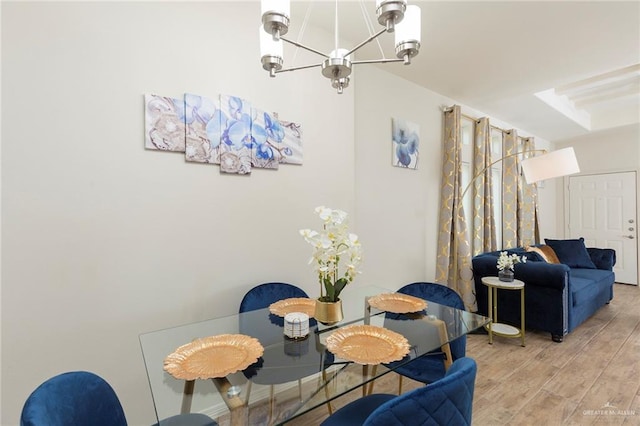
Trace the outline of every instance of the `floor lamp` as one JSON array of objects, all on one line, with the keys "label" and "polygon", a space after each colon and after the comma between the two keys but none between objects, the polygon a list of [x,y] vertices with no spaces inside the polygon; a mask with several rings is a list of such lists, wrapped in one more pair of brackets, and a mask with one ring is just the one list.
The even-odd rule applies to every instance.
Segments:
[{"label": "floor lamp", "polygon": [[[502,157],[494,161],[489,165],[485,167],[473,177],[463,191],[459,199],[460,204],[474,182],[488,169],[508,158],[524,154],[542,152],[545,154],[524,159],[521,163],[522,170],[527,184],[532,184],[544,180],[566,176],[580,172],[579,166],[572,146],[558,150],[549,152],[543,149],[526,150],[510,154]],[[458,238],[454,234],[454,253],[453,257],[455,273],[454,278],[454,285],[457,291],[457,283],[459,274],[457,260],[458,262]]]},{"label": "floor lamp", "polygon": [[526,181],[529,185],[543,180],[571,175],[580,172],[579,166],[574,151],[572,147],[568,147],[539,156],[531,157],[523,160],[521,164],[523,173]]},{"label": "floor lamp", "polygon": [[527,184],[533,184],[544,180],[571,175],[580,172],[579,166],[572,146],[555,151],[548,152],[547,150],[541,149],[526,150],[507,155],[496,160],[476,174],[472,178],[462,193],[460,198],[461,202],[470,188],[477,179],[488,169],[492,167],[496,164],[512,157],[524,154],[541,152],[545,154],[524,159],[521,163],[522,170]]}]

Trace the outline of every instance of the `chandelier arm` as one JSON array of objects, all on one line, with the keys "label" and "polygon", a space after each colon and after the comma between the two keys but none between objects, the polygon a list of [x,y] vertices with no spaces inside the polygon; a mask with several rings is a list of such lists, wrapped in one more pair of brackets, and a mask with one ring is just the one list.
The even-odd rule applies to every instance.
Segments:
[{"label": "chandelier arm", "polygon": [[323,64],[314,64],[312,65],[307,65],[294,67],[283,69],[282,69],[275,71],[276,75],[278,73],[293,71],[304,69],[319,67]]},{"label": "chandelier arm", "polygon": [[404,59],[400,59],[396,58],[397,59],[384,59],[370,60],[352,61],[351,63],[352,65],[359,64],[370,64],[381,63],[400,62],[404,62]]},{"label": "chandelier arm", "polygon": [[307,46],[303,44],[293,40],[280,36],[280,39],[284,41],[293,45],[309,51],[329,59],[329,55]]},{"label": "chandelier arm", "polygon": [[351,54],[365,45],[381,35],[382,34],[386,32],[387,30],[388,29],[384,28],[377,33],[372,35],[368,38],[356,46],[343,56],[345,56],[345,57]]},{"label": "chandelier arm", "polygon": [[[323,75],[331,80],[332,87],[337,89],[339,94],[349,85],[353,64],[378,64],[394,62],[402,62],[406,65],[410,65],[412,57],[417,55],[420,47],[420,32],[413,28],[408,28],[406,37],[396,43],[395,52],[397,59],[387,59],[378,38],[384,33],[394,33],[396,21],[402,21],[405,10],[409,11],[405,0],[380,0],[376,2],[378,22],[383,28],[374,33],[374,29],[369,15],[363,5],[364,0],[360,0],[360,4],[367,27],[367,38],[350,50],[339,47],[340,34],[338,28],[338,0],[335,0],[335,49],[329,53],[325,53],[302,43],[302,34],[307,24],[311,7],[308,7],[301,31],[296,40],[283,36],[288,33],[289,21],[289,0],[277,0],[283,2],[277,7],[269,4],[278,2],[275,0],[262,0],[262,26],[267,34],[271,34],[271,40],[261,33],[260,42],[261,61],[263,69],[269,72],[270,77],[275,77],[277,73],[320,67]],[[298,66],[283,69],[283,50],[282,41],[296,47],[294,57],[298,54],[298,49],[302,49],[320,56],[324,59],[317,64]],[[351,61],[350,56],[355,52],[374,40],[377,42],[382,58],[371,60]],[[412,27],[419,27],[419,6],[411,6],[411,18]]]}]

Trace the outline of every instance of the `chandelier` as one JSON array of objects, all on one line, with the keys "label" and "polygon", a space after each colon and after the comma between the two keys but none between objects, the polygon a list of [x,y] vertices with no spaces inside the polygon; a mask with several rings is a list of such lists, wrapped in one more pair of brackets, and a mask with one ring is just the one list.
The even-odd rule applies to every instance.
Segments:
[{"label": "chandelier", "polygon": [[[262,18],[262,24],[260,30],[261,61],[264,69],[268,71],[271,77],[275,77],[277,73],[317,67],[321,67],[322,75],[330,79],[332,86],[340,95],[349,84],[353,65],[367,63],[403,62],[406,66],[411,63],[411,58],[419,54],[421,30],[421,20],[420,7],[413,5],[407,5],[407,0],[376,0],[376,13],[378,23],[384,27],[350,50],[338,47],[338,7],[336,2],[335,49],[327,54],[285,37],[289,29],[290,17],[290,0],[261,0]],[[395,34],[395,52],[397,58],[391,59],[384,58],[371,60],[351,60],[351,54],[386,32]],[[308,65],[283,68],[284,59],[283,54],[283,41],[321,56],[325,58],[320,63]]]}]

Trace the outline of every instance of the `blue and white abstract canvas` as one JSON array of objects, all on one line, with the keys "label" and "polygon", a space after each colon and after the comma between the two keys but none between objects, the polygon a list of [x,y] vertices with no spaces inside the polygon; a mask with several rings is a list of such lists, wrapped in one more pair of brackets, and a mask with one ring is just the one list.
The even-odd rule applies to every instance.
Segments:
[{"label": "blue and white abstract canvas", "polygon": [[392,123],[393,166],[411,169],[417,169],[419,153],[419,125],[403,119],[393,118]]},{"label": "blue and white abstract canvas", "polygon": [[220,102],[218,97],[213,99],[202,96],[186,93],[184,100],[184,105],[182,113],[186,128],[186,140],[185,157],[187,161],[216,164],[220,163],[219,149],[221,137],[220,129],[221,127],[221,117]]},{"label": "blue and white abstract canvas", "polygon": [[220,95],[221,119],[221,123],[220,130],[221,134],[220,151],[220,167],[222,172],[236,174],[247,174],[251,173],[251,156],[252,140],[251,131],[252,123],[250,103],[238,97],[225,95]]},{"label": "blue and white abstract canvas", "polygon": [[284,138],[281,144],[281,157],[280,162],[283,164],[296,164],[300,165],[303,164],[303,150],[302,137],[303,133],[301,124],[289,121],[280,120],[280,124],[284,130]]},{"label": "blue and white abstract canvas", "polygon": [[160,96],[148,93],[145,97],[145,148],[149,149],[179,152],[185,152],[185,127],[183,118],[180,114],[184,104],[184,100]]},{"label": "blue and white abstract canvas", "polygon": [[280,145],[284,137],[284,130],[277,119],[270,114],[260,109],[254,108],[251,113],[253,118],[251,134],[252,140],[252,166],[259,168],[278,169],[280,158]]},{"label": "blue and white abstract canvas", "polygon": [[145,114],[145,147],[149,149],[184,152],[186,161],[220,165],[220,172],[235,174],[250,174],[253,167],[259,168],[278,169],[280,164],[302,164],[303,157],[302,134],[302,127],[299,123],[278,120],[278,113],[268,113],[237,96],[221,95],[210,97],[189,93],[185,93],[182,98],[178,99],[150,94],[144,96]]}]

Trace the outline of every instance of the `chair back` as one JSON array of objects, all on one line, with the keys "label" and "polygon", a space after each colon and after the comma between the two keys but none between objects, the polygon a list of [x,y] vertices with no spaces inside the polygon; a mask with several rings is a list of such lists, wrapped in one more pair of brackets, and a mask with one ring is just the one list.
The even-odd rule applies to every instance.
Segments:
[{"label": "chair back", "polygon": [[473,399],[477,366],[475,361],[470,358],[464,357],[455,361],[442,379],[425,386],[403,394],[384,403],[374,410],[366,419],[363,426],[425,425],[429,424],[438,425],[454,425],[458,426],[471,425]]},{"label": "chair back", "polygon": [[[283,378],[287,381],[295,380],[318,372],[318,366],[323,365],[331,365],[334,361],[334,355],[327,351],[320,353],[310,352],[308,356],[317,355],[318,364],[313,368],[315,364],[311,363],[305,366],[296,367],[292,365],[289,370],[280,370],[264,368],[265,363],[271,367],[282,360],[277,359],[283,356],[281,348],[269,348],[268,346],[282,341],[284,337],[284,319],[273,314],[269,313],[269,321],[264,321],[263,317],[255,316],[250,313],[241,316],[239,327],[240,333],[252,336],[260,336],[260,342],[265,348],[265,352],[261,358],[242,372],[246,377],[259,384],[275,384],[284,383]],[[270,282],[255,286],[246,293],[240,304],[239,313],[244,313],[266,308],[274,302],[290,298],[308,298],[307,292],[290,283]],[[318,324],[314,318],[309,318],[309,328],[314,327]],[[273,354],[274,349],[281,353]]]},{"label": "chair back", "polygon": [[93,373],[82,371],[64,373],[53,377],[40,385],[33,391],[24,404],[21,416],[21,426],[66,426],[70,425],[79,426],[126,426],[127,422],[120,402],[114,390],[105,380]]},{"label": "chair back", "polygon": [[[415,282],[406,285],[399,289],[397,292],[413,296],[432,301],[439,304],[458,309],[465,310],[465,306],[463,301],[459,294],[454,290],[446,286],[440,284],[428,282]],[[453,360],[464,357],[466,353],[466,335],[464,335],[450,342],[450,346]]]},{"label": "chair back", "polygon": [[[271,282],[258,285],[249,290],[244,296],[239,307],[239,313],[244,313],[266,308],[273,303],[282,300],[289,298],[307,298],[308,296],[305,291],[294,285],[286,283],[276,282]],[[263,321],[262,317],[249,314],[240,317],[240,332],[252,336],[261,336],[261,343],[266,346],[282,340],[283,336],[284,318],[269,313],[269,321]],[[317,323],[312,317],[309,322],[310,327],[315,326]]]},{"label": "chair back", "polygon": [[273,303],[277,301],[289,298],[307,298],[308,296],[305,291],[294,285],[286,283],[274,282],[269,282],[258,285],[254,287],[245,294],[240,304],[239,313],[266,308]]}]

